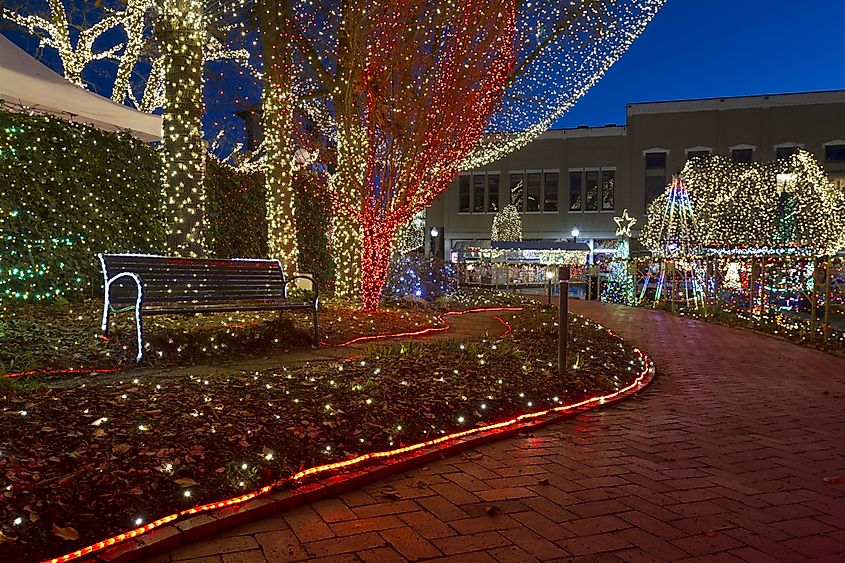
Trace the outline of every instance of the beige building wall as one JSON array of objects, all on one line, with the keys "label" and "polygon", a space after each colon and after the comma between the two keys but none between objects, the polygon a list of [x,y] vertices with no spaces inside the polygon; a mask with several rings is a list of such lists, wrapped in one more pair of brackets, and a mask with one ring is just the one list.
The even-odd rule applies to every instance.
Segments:
[{"label": "beige building wall", "polygon": [[[626,209],[640,221],[635,228],[641,226],[647,203],[647,176],[652,177],[652,186],[664,185],[684,166],[689,151],[704,151],[730,157],[733,149],[752,149],[754,162],[775,160],[778,147],[799,146],[811,152],[824,165],[832,180],[845,189],[845,161],[826,161],[826,145],[845,145],[845,90],[824,92],[635,104],[627,105],[627,125],[556,130],[544,133],[538,140],[484,168],[460,173],[470,177],[471,193],[475,175],[499,176],[498,210],[509,202],[509,181],[512,174],[558,172],[558,212],[522,212],[524,239],[565,239],[576,224],[581,233],[579,240],[614,239],[616,226],[612,219]],[[429,209],[427,223],[441,228],[440,243],[448,250],[454,240],[489,240],[494,215],[486,199],[483,212],[459,213],[459,178]],[[570,171],[590,171],[614,170],[614,205],[612,211],[569,211]],[[646,154],[666,152],[666,168],[646,170]]]}]

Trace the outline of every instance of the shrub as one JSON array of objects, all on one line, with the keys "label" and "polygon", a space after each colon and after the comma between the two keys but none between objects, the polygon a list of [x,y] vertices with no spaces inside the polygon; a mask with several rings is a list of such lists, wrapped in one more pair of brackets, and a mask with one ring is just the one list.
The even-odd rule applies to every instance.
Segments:
[{"label": "shrub", "polygon": [[262,258],[268,255],[266,210],[264,176],[259,172],[241,172],[211,155],[208,155],[204,180],[206,196],[204,215],[205,219],[205,240],[208,256],[220,258]]},{"label": "shrub", "polygon": [[0,111],[0,232],[4,241],[0,251],[0,304],[21,300],[38,301],[78,298],[91,295],[102,287],[96,252],[154,252],[163,247],[164,230],[159,213],[160,187],[160,161],[153,148],[125,133],[109,133],[49,116],[19,114]]},{"label": "shrub", "polygon": [[456,278],[453,266],[435,257],[426,256],[419,253],[412,253],[404,255],[395,255],[391,262],[389,276],[382,294],[385,299],[393,301],[405,300],[409,297],[433,301],[454,291]]}]

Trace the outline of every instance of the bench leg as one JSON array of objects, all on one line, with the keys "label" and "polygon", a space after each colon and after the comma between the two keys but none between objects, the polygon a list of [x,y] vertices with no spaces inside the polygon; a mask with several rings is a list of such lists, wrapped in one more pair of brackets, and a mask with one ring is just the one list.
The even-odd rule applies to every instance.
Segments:
[{"label": "bench leg", "polygon": [[136,324],[137,344],[137,348],[136,363],[140,363],[143,358],[143,341],[142,318],[140,308],[136,306]]},{"label": "bench leg", "polygon": [[[109,332],[110,316],[110,307],[107,297],[104,301],[104,307],[101,326],[102,331],[104,336],[108,336]],[[108,288],[105,289],[108,291]]]}]

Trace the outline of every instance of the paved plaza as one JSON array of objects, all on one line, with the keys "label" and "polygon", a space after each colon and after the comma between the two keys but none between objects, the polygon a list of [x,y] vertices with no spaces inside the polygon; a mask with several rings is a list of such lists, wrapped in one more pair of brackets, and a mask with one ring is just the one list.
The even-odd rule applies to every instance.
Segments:
[{"label": "paved plaza", "polygon": [[643,393],[612,408],[590,412],[524,436],[503,440],[409,471],[344,494],[241,526],[153,557],[148,561],[243,562],[314,560],[383,562],[431,559],[475,562],[553,560],[600,561],[845,561],[845,363],[843,359],[760,335],[650,310],[573,301],[570,308],[609,327],[651,355],[658,367],[658,377]]}]

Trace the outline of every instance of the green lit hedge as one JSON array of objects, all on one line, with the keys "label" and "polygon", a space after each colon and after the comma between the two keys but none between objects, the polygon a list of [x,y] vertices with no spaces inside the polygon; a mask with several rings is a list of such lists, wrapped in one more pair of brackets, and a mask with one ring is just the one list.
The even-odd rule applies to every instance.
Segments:
[{"label": "green lit hedge", "polygon": [[266,211],[264,181],[263,175],[258,172],[241,172],[211,156],[207,158],[204,182],[206,195],[205,208],[205,242],[208,255],[217,258],[262,258],[268,256]]},{"label": "green lit hedge", "polygon": [[154,149],[126,134],[109,133],[49,116],[36,116],[0,111],[0,231],[3,241],[0,251],[0,304],[23,300],[36,301],[60,298],[69,300],[96,294],[102,286],[96,253],[106,251],[156,252],[163,248],[164,230],[158,212],[160,192],[160,161]]}]

